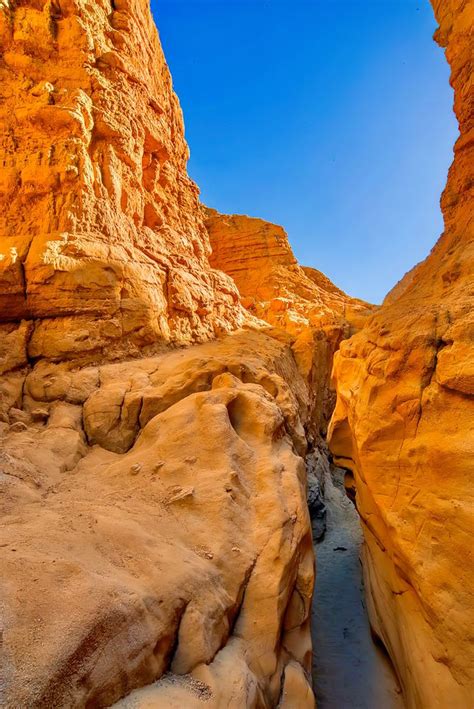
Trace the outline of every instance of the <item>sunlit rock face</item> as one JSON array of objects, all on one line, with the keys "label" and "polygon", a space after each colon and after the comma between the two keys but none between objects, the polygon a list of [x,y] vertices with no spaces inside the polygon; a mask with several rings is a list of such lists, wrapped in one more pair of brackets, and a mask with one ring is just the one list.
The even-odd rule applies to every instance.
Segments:
[{"label": "sunlit rock face", "polygon": [[354,470],[358,506],[365,532],[364,566],[372,625],[395,662],[409,707],[452,708],[463,709],[471,705],[474,686],[474,619],[472,541],[473,520],[472,483],[474,452],[474,315],[474,226],[473,213],[474,157],[474,95],[472,89],[474,8],[471,2],[433,2],[440,26],[434,38],[447,50],[460,134],[455,146],[455,156],[441,202],[446,229],[426,260],[411,271],[386,300],[381,310],[371,317],[363,330],[342,345],[335,361],[334,374],[337,390],[337,403],[330,430],[330,444],[339,464]]},{"label": "sunlit rock face", "polygon": [[[326,382],[333,353],[341,340],[363,325],[370,307],[345,295],[317,271],[298,266],[282,228],[245,217],[226,217],[203,209],[186,170],[187,152],[180,110],[146,0],[0,0],[0,123],[0,436],[2,536],[6,584],[2,602],[2,703],[7,709],[65,707],[222,707],[313,709],[309,612],[314,576],[303,457],[309,443],[323,433],[332,402]],[[472,59],[467,35],[473,14],[444,3],[439,40],[448,46],[462,135],[443,201],[447,231],[431,255],[341,354],[335,367],[340,394],[331,437],[336,455],[354,469],[367,542],[365,563],[373,625],[392,653],[412,707],[465,707],[469,677],[468,624],[463,625],[469,607],[468,518],[469,402],[472,384],[468,355],[471,246],[467,190],[472,189],[469,90]],[[221,335],[219,340],[168,352],[163,345],[199,343]],[[228,333],[248,323],[265,330]]]},{"label": "sunlit rock face", "polygon": [[90,352],[135,353],[151,343],[174,341],[182,343],[207,339],[243,323],[237,291],[230,279],[208,266],[209,243],[198,201],[198,189],[186,173],[188,150],[184,137],[182,115],[146,0],[99,0],[90,4],[82,0],[30,0],[23,2],[0,2],[0,68],[2,137],[0,143],[0,320],[35,322],[17,333],[11,324],[2,329],[23,356],[63,359]]},{"label": "sunlit rock face", "polygon": [[141,687],[152,684],[121,707],[275,707],[282,696],[282,707],[312,709],[315,702],[310,685],[311,643],[309,623],[314,574],[314,562],[306,490],[304,427],[308,412],[307,389],[288,346],[259,333],[246,333],[162,355],[77,369],[69,363],[41,363],[25,376],[22,409],[15,409],[16,423],[0,423],[2,474],[2,572],[6,581],[3,590],[2,707],[107,707]]},{"label": "sunlit rock face", "polygon": [[333,409],[334,401],[329,382],[333,356],[340,342],[359,329],[373,310],[374,306],[349,296],[336,286],[322,273],[316,269],[302,267],[295,258],[285,230],[280,226],[263,220],[242,215],[223,215],[212,209],[206,209],[206,224],[209,234],[212,251],[210,258],[211,264],[231,276],[238,288],[243,304],[250,314],[268,323],[276,330],[286,334],[301,372],[309,385],[311,404],[310,428],[314,437],[325,435],[328,420]]},{"label": "sunlit rock face", "polygon": [[351,297],[338,288],[323,274],[315,269],[300,266],[293,253],[285,230],[280,226],[263,220],[242,215],[223,215],[212,209],[206,209],[206,223],[212,248],[210,259],[212,265],[230,275],[238,287],[244,305],[253,314],[290,333],[298,335],[306,326],[343,326],[360,325],[373,308],[363,301]]}]

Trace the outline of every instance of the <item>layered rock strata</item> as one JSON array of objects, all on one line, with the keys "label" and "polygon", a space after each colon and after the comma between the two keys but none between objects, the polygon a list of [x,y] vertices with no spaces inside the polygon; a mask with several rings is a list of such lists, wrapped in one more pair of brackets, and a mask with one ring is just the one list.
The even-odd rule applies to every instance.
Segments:
[{"label": "layered rock strata", "polygon": [[64,358],[93,353],[137,354],[154,343],[203,341],[243,323],[236,287],[227,276],[210,268],[208,258],[210,247],[198,199],[198,189],[186,173],[188,149],[184,139],[182,115],[146,0],[99,0],[91,4],[81,0],[5,0],[0,3],[0,120],[2,127],[0,147],[0,321],[11,323],[25,321],[29,325],[1,325],[2,335],[15,344],[17,358]]},{"label": "layered rock strata", "polygon": [[281,337],[278,332],[286,333],[300,370],[308,383],[312,403],[309,430],[312,440],[319,441],[325,436],[328,422],[334,406],[334,396],[329,382],[333,356],[341,341],[362,327],[375,306],[349,296],[333,284],[326,276],[316,269],[300,266],[293,253],[286,232],[281,226],[244,215],[223,215],[212,209],[206,209],[206,224],[212,249],[210,260],[212,265],[228,274],[235,281],[242,299],[242,303],[251,315],[270,324],[274,329],[275,336]]},{"label": "layered rock strata", "polygon": [[206,209],[206,226],[208,230],[212,251],[210,258],[211,264],[231,276],[238,288],[244,306],[256,316],[297,336],[302,330],[310,326],[319,328],[335,326],[339,328],[346,326],[345,334],[350,333],[350,325],[358,329],[373,309],[368,303],[351,297],[338,288],[323,274],[315,269],[300,266],[292,251],[286,232],[282,227],[264,220],[243,215],[223,215],[212,209]]},{"label": "layered rock strata", "polygon": [[[262,221],[204,211],[186,171],[187,152],[181,114],[146,0],[51,0],[0,1],[0,120],[5,129],[0,140],[0,435],[4,574],[1,702],[6,708],[67,706],[174,707],[311,707],[309,611],[314,575],[303,457],[309,443],[323,434],[332,402],[326,378],[336,346],[366,321],[368,306],[343,294],[319,272],[298,266],[282,229]],[[461,132],[443,201],[446,231],[429,258],[398,285],[382,309],[338,355],[335,370],[339,396],[331,430],[332,447],[339,463],[353,470],[366,541],[364,565],[373,627],[393,657],[410,707],[468,707],[472,689],[471,580],[467,557],[473,521],[468,473],[473,451],[468,423],[472,418],[473,183],[471,2],[437,3],[440,43],[447,47]],[[254,315],[270,324],[266,332],[242,332],[185,350],[157,353],[166,344],[187,344],[211,339],[251,322]]]},{"label": "layered rock strata", "polygon": [[426,260],[410,272],[358,335],[343,343],[335,361],[334,374],[337,387],[337,404],[330,430],[330,445],[339,464],[354,471],[357,505],[363,522],[365,539],[364,566],[372,625],[390,653],[402,683],[408,707],[464,709],[472,704],[474,692],[474,617],[472,539],[474,524],[472,481],[474,453],[474,220],[473,216],[474,154],[474,96],[472,88],[474,7],[471,1],[433,2],[440,26],[435,37],[446,50],[455,96],[454,106],[461,130],[441,203],[446,230]]}]

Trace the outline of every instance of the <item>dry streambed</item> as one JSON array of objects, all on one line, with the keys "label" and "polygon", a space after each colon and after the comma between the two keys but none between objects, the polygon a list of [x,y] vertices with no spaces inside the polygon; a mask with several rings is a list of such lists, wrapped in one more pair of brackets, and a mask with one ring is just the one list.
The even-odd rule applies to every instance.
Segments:
[{"label": "dry streambed", "polygon": [[403,702],[397,681],[390,664],[382,650],[375,645],[371,637],[364,601],[363,584],[359,556],[362,534],[357,512],[344,492],[341,469],[336,469],[333,477],[326,471],[324,483],[327,518],[326,532],[323,539],[315,544],[317,571],[312,613],[313,655],[313,671],[314,687],[319,709],[403,709]]}]

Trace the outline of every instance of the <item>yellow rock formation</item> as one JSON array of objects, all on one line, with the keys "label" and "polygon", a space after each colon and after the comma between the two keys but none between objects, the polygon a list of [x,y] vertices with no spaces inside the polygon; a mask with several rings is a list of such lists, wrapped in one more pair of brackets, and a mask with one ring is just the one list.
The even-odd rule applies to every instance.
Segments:
[{"label": "yellow rock formation", "polygon": [[209,264],[210,244],[196,185],[189,179],[181,113],[146,0],[52,0],[0,1],[1,162],[0,187],[0,447],[2,499],[2,577],[6,580],[2,599],[1,704],[7,708],[108,706],[147,684],[132,706],[273,706],[313,708],[309,616],[314,574],[312,539],[306,502],[305,433],[311,410],[308,380],[303,378],[287,339],[249,331],[185,350],[165,351],[164,344],[187,344],[215,338],[248,322],[267,329],[243,309],[233,279]]},{"label": "yellow rock formation", "polygon": [[333,356],[341,341],[359,329],[375,307],[349,296],[339,289],[323,274],[315,269],[300,266],[293,253],[286,233],[282,227],[263,220],[242,215],[223,215],[212,209],[206,209],[206,223],[212,249],[210,260],[212,266],[227,273],[236,283],[244,305],[250,314],[268,323],[274,328],[273,335],[280,338],[284,332],[301,372],[309,384],[311,414],[308,423],[308,432],[313,440],[325,435],[328,421],[334,406],[334,397],[329,385]]},{"label": "yellow rock formation", "polygon": [[331,429],[333,451],[343,465],[353,468],[366,539],[365,568],[372,623],[394,659],[410,707],[466,709],[472,680],[471,568],[467,561],[473,518],[469,508],[473,439],[469,434],[474,376],[470,346],[473,330],[472,165],[472,2],[439,2],[439,41],[448,48],[461,133],[443,202],[447,230],[429,258],[396,287],[380,312],[342,293],[319,271],[298,266],[282,228],[250,217],[224,216],[202,207],[186,168],[188,154],[181,113],[146,0],[0,0],[0,162],[0,433],[3,605],[1,701],[5,709],[116,706],[121,709],[223,707],[313,709],[309,616],[315,574],[304,461],[308,446],[322,436],[333,401],[327,380],[333,354],[343,338],[364,327],[349,343],[343,343],[334,368],[339,395]]},{"label": "yellow rock formation", "polygon": [[212,249],[210,260],[212,266],[228,274],[236,284],[242,297],[243,304],[252,314],[293,335],[298,335],[307,327],[322,329],[334,327],[344,332],[345,336],[350,332],[350,326],[360,327],[373,307],[363,301],[350,297],[337,287],[323,274],[315,269],[301,267],[294,256],[286,233],[282,227],[263,220],[242,215],[223,215],[212,209],[206,209],[206,223]]},{"label": "yellow rock formation", "polygon": [[31,0],[19,3],[0,2],[1,91],[0,118],[2,133],[0,144],[0,317],[1,321],[35,320],[28,332],[14,334],[11,326],[3,328],[24,356],[62,359],[83,353],[136,354],[152,343],[175,341],[181,343],[204,340],[242,324],[243,320],[234,283],[226,276],[210,268],[208,258],[210,248],[198,200],[198,189],[186,173],[188,149],[183,136],[183,121],[150,12],[148,0],[86,2],[82,0]]},{"label": "yellow rock formation", "polygon": [[363,521],[365,537],[364,565],[372,625],[393,658],[410,709],[465,709],[472,705],[474,693],[474,617],[472,541],[474,522],[472,479],[474,471],[474,316],[474,224],[473,217],[474,143],[472,139],[474,112],[472,77],[474,70],[474,5],[470,2],[437,0],[433,3],[440,26],[436,34],[450,64],[460,136],[455,146],[455,157],[441,201],[446,230],[427,259],[408,274],[359,334],[343,344],[335,360],[334,374],[337,387],[337,404],[330,429],[331,447],[339,463],[354,472],[358,508]]},{"label": "yellow rock formation", "polygon": [[309,617],[313,584],[313,549],[306,500],[305,442],[303,427],[307,414],[307,390],[288,347],[264,335],[247,333],[157,357],[76,369],[69,363],[39,365],[26,376],[22,418],[3,432],[2,572],[7,581],[3,600],[6,608],[2,661],[5,707],[108,706],[138,687],[154,682],[166,671],[174,673],[145,691],[153,696],[152,707],[186,706],[225,706],[272,707],[284,689],[293,706],[315,706],[308,679],[311,663]]}]

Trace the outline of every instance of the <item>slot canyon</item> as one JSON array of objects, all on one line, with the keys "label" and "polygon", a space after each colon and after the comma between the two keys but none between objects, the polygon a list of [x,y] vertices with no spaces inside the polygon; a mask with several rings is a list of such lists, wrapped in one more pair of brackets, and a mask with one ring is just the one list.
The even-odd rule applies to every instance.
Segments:
[{"label": "slot canyon", "polygon": [[347,295],[318,270],[298,264],[284,228],[254,217],[222,214],[204,205],[187,171],[188,153],[182,113],[147,0],[0,0],[0,366],[1,594],[0,705],[6,709],[116,708],[125,709],[271,709],[471,709],[474,705],[473,497],[474,449],[474,84],[474,1],[431,0],[439,27],[434,36],[449,62],[459,134],[441,203],[445,230],[426,259],[411,269],[378,307]]}]

